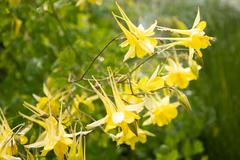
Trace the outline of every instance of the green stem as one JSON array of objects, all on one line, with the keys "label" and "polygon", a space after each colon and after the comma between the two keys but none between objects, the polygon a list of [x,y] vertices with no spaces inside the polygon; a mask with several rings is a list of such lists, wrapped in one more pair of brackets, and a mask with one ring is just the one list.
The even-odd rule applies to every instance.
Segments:
[{"label": "green stem", "polygon": [[121,37],[122,33],[121,33],[115,37],[107,43],[104,47],[94,58],[88,66],[84,73],[82,75],[79,79],[70,81],[70,83],[79,82],[82,80],[83,80],[83,79],[93,65],[100,55],[102,55],[105,50],[107,49],[110,44],[119,38],[120,35]]}]

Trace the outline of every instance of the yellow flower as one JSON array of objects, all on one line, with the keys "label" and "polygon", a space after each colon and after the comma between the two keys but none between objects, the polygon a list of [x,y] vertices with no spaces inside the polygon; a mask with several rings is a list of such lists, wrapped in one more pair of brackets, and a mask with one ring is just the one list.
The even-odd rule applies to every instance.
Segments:
[{"label": "yellow flower", "polygon": [[159,70],[159,66],[158,66],[150,78],[146,77],[141,78],[138,83],[137,85],[137,89],[138,87],[139,89],[145,91],[143,92],[148,92],[156,90],[162,88],[164,86],[164,82],[163,78],[157,75]]},{"label": "yellow flower", "polygon": [[211,45],[210,42],[210,40],[214,40],[214,38],[209,36],[205,35],[204,29],[206,28],[207,24],[205,21],[200,21],[200,12],[198,8],[198,12],[194,22],[192,28],[188,30],[174,29],[163,27],[159,27],[159,30],[164,31],[168,31],[180,34],[188,37],[175,38],[159,37],[159,39],[164,40],[170,40],[177,41],[169,44],[170,45],[182,45],[189,48],[190,56],[191,58],[193,55],[195,49],[200,57],[202,56],[202,51],[201,53],[200,49],[204,49]]},{"label": "yellow flower", "polygon": [[41,154],[42,156],[46,156],[46,155],[50,150],[54,150],[54,152],[58,158],[60,160],[64,158],[64,154],[66,154],[68,150],[68,145],[69,147],[72,143],[72,139],[73,135],[86,134],[87,134],[92,131],[83,131],[72,134],[68,134],[65,130],[65,126],[62,123],[62,115],[60,111],[60,113],[59,120],[58,120],[50,114],[51,115],[46,118],[42,118],[45,113],[45,112],[33,106],[29,105],[25,107],[27,108],[35,114],[31,117],[20,113],[23,117],[35,123],[36,123],[45,129],[45,131],[39,135],[39,136],[36,142],[32,144],[26,145],[24,146],[27,148],[37,148],[44,147]]},{"label": "yellow flower", "polygon": [[177,117],[178,112],[177,109],[177,105],[178,107],[179,103],[171,103],[169,102],[170,97],[168,96],[165,97],[161,99],[160,97],[156,95],[155,97],[149,97],[147,101],[146,102],[146,106],[148,110],[149,110],[145,116],[151,116],[145,121],[144,121],[143,125],[156,124],[161,127],[162,126],[169,124],[173,119]]},{"label": "yellow flower", "polygon": [[73,137],[73,142],[68,153],[67,154],[67,160],[86,160],[86,149],[85,145],[86,145],[84,140],[85,140],[83,136],[81,134],[80,136],[77,140],[77,138],[75,134]]},{"label": "yellow flower", "polygon": [[23,144],[27,142],[27,138],[23,135],[31,128],[31,125],[29,129],[29,126],[21,130],[18,130],[18,133],[14,133],[13,130],[18,128],[21,125],[14,127],[16,128],[11,129],[1,109],[0,110],[0,159],[7,160],[19,160],[22,158],[14,157],[12,156],[18,153],[18,148],[16,144],[16,140],[17,141],[21,144]]},{"label": "yellow flower", "polygon": [[62,95],[63,97],[63,93],[59,93],[55,95],[52,94],[49,90],[45,84],[43,84],[43,91],[45,95],[44,97],[40,97],[34,94],[35,95],[33,95],[35,99],[36,99],[38,103],[37,102],[36,107],[42,110],[48,114],[50,113],[49,108],[51,109],[51,113],[54,115],[57,115],[59,112],[60,105],[58,101],[58,100]]},{"label": "yellow flower", "polygon": [[130,84],[124,84],[123,88],[124,86],[124,88],[121,95],[122,99],[130,104],[134,104],[141,103],[144,101],[144,97],[136,96],[131,93],[133,92],[134,94],[139,92],[139,91],[136,87],[132,86],[132,92],[131,89],[129,85]]},{"label": "yellow flower", "polygon": [[138,142],[145,143],[147,140],[147,136],[153,136],[155,135],[145,130],[140,129],[137,125],[136,127],[137,133],[134,133],[129,127],[126,123],[122,124],[121,127],[122,131],[115,136],[114,139],[117,141],[117,145],[126,144],[130,146],[133,151],[135,148],[135,144]]},{"label": "yellow flower", "polygon": [[169,65],[165,66],[165,67],[168,72],[168,74],[164,77],[166,81],[167,85],[172,86],[176,86],[182,89],[186,88],[189,84],[189,81],[197,79],[197,78],[192,72],[190,68],[184,68],[177,62],[172,61],[174,60],[169,59]]},{"label": "yellow flower", "polygon": [[106,124],[105,130],[106,132],[119,126],[123,123],[131,123],[140,118],[136,113],[136,112],[140,112],[143,108],[143,103],[135,104],[131,105],[125,104],[125,103],[121,98],[120,94],[117,88],[116,82],[115,82],[111,71],[109,68],[109,72],[110,82],[112,90],[115,103],[114,103],[110,100],[108,96],[99,83],[96,80],[96,83],[100,89],[100,91],[99,91],[95,88],[93,84],[90,83],[90,84],[99,97],[103,103],[105,107],[107,114],[105,117],[99,120],[87,125],[88,128],[93,128],[101,125]]},{"label": "yellow flower", "polygon": [[[136,57],[141,58],[148,54],[151,55],[154,51],[154,50],[157,45],[158,41],[154,38],[150,37],[153,36],[155,34],[154,31],[155,28],[157,24],[157,22],[156,22],[149,27],[148,29],[143,29],[145,28],[141,25],[140,25],[137,27],[132,23],[120,6],[116,3],[118,8],[120,12],[122,17],[118,16],[113,13],[114,17],[116,20],[119,26],[123,32],[126,37],[126,40],[119,46],[123,47],[130,46],[129,49],[124,58],[124,61],[128,60],[127,59]],[[128,30],[120,23],[118,19],[120,19],[124,21],[127,25],[129,30]]]}]

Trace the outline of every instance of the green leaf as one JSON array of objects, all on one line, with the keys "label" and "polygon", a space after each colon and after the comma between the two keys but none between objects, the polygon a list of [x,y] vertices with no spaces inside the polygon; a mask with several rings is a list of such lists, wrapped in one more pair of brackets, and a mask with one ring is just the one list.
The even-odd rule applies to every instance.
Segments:
[{"label": "green leaf", "polygon": [[204,150],[204,148],[202,142],[199,140],[195,140],[193,143],[193,150],[194,154],[198,154],[203,152]]}]

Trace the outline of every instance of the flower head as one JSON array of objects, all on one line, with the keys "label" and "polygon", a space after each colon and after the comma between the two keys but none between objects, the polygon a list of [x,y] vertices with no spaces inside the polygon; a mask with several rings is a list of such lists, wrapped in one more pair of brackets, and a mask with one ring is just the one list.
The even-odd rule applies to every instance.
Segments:
[{"label": "flower head", "polygon": [[30,105],[25,106],[35,114],[31,117],[20,113],[23,117],[39,125],[44,128],[45,131],[42,133],[40,135],[35,143],[27,145],[24,146],[27,148],[38,148],[43,147],[42,154],[40,155],[45,156],[50,150],[54,150],[54,152],[58,158],[59,159],[63,159],[68,150],[68,148],[72,143],[72,139],[73,135],[86,134],[87,134],[92,131],[82,131],[72,134],[68,134],[65,129],[67,128],[62,124],[62,113],[60,112],[59,120],[52,116],[50,111],[50,115],[44,116],[42,116],[46,113],[40,109]]},{"label": "flower head", "polygon": [[18,129],[18,132],[16,133],[15,134],[13,130],[17,128],[22,125],[19,125],[15,127],[16,128],[11,129],[4,115],[2,110],[0,108],[0,159],[7,160],[20,160],[20,158],[12,156],[18,153],[18,148],[16,142],[17,140],[20,144],[24,144],[27,142],[27,138],[23,135],[32,127],[30,126],[29,126],[23,129]]},{"label": "flower head", "polygon": [[177,33],[184,36],[185,37],[175,38],[167,38],[163,37],[158,39],[166,40],[170,40],[177,41],[169,45],[182,45],[189,48],[190,52],[190,56],[193,56],[191,55],[194,51],[195,50],[201,58],[202,54],[202,51],[201,53],[200,49],[204,49],[210,46],[211,46],[210,40],[214,40],[214,38],[209,36],[205,35],[204,29],[205,29],[207,25],[206,21],[200,21],[200,12],[198,8],[198,12],[194,22],[192,28],[188,30],[174,29],[169,28],[165,27],[159,27],[159,30],[164,31],[168,31],[172,32]]},{"label": "flower head", "polygon": [[[156,39],[151,37],[151,36],[155,35],[154,30],[157,24],[157,22],[156,22],[149,27],[148,29],[143,29],[145,28],[141,25],[140,25],[137,27],[132,23],[120,6],[116,3],[119,10],[121,14],[121,17],[116,15],[113,12],[114,17],[116,20],[119,26],[123,32],[126,37],[126,40],[119,46],[123,47],[130,46],[129,49],[124,58],[124,61],[128,60],[127,59],[136,57],[141,58],[148,54],[150,55],[154,52],[154,48],[156,47],[158,42],[157,41]],[[127,25],[128,27],[128,29],[127,29],[120,23],[119,19],[123,20]]]},{"label": "flower head", "polygon": [[99,97],[103,103],[105,107],[107,114],[105,117],[86,126],[90,128],[96,127],[103,124],[106,124],[105,130],[106,132],[119,126],[123,123],[131,123],[140,118],[136,113],[142,110],[143,104],[143,103],[136,104],[130,105],[125,103],[122,99],[119,92],[115,81],[112,74],[111,70],[109,69],[110,82],[112,91],[113,92],[113,96],[115,103],[114,103],[110,100],[108,96],[99,83],[96,80],[96,83],[100,89],[100,91],[98,91],[94,85],[90,83],[90,84]]},{"label": "flower head", "polygon": [[169,124],[172,120],[172,119],[176,118],[178,113],[177,109],[178,103],[170,103],[170,98],[171,97],[167,96],[161,99],[160,97],[156,95],[155,97],[149,97],[147,101],[146,102],[146,106],[149,111],[147,111],[149,112],[145,115],[150,117],[143,123],[143,125],[156,124],[161,127],[162,126]]},{"label": "flower head", "polygon": [[137,84],[137,88],[138,88],[143,91],[146,92],[148,92],[156,90],[162,88],[164,86],[164,82],[163,78],[157,75],[159,70],[159,66],[158,66],[150,78],[146,77],[146,76],[141,78]]},{"label": "flower head", "polygon": [[189,85],[189,81],[197,79],[197,78],[192,72],[190,68],[183,68],[181,64],[178,64],[180,63],[176,61],[176,62],[170,59],[169,60],[169,65],[168,65],[165,67],[168,72],[168,74],[164,77],[166,81],[166,84],[170,86],[176,86],[182,89],[187,87]]},{"label": "flower head", "polygon": [[86,160],[86,150],[85,137],[82,136],[84,135],[80,135],[78,139],[76,135],[73,135],[73,141],[69,151],[67,154],[67,160]]},{"label": "flower head", "polygon": [[57,115],[59,114],[60,104],[58,100],[59,98],[63,96],[64,93],[62,92],[58,93],[55,95],[53,95],[47,87],[46,84],[43,84],[43,91],[45,95],[46,96],[40,97],[34,94],[34,97],[37,101],[36,108],[39,108],[40,109],[48,114],[49,114],[50,110],[53,115]]},{"label": "flower head", "polygon": [[120,145],[124,143],[125,144],[129,145],[133,151],[135,148],[135,144],[138,142],[145,143],[147,140],[147,136],[154,136],[154,134],[152,134],[152,133],[145,130],[141,129],[137,126],[136,127],[136,133],[135,133],[131,130],[127,124],[123,124],[121,127],[122,131],[115,136],[114,139],[116,140],[118,145]]}]

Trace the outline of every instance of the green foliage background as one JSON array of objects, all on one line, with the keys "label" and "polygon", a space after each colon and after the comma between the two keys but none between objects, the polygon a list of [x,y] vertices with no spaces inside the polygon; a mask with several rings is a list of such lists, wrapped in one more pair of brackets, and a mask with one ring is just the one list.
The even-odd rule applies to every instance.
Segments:
[{"label": "green foliage background", "polygon": [[[204,52],[204,65],[199,80],[193,82],[187,92],[194,111],[187,113],[181,112],[179,117],[171,124],[162,128],[151,128],[157,136],[148,139],[147,144],[137,144],[136,151],[131,151],[127,146],[115,147],[115,143],[100,131],[96,131],[87,138],[87,158],[91,160],[106,159],[152,159],[163,160],[186,159],[214,159],[218,160],[223,159],[235,160],[240,159],[239,147],[240,143],[240,125],[239,98],[240,93],[239,75],[240,60],[239,56],[240,44],[240,9],[228,4],[219,0],[191,0],[172,1],[162,0],[127,0],[119,2],[134,22],[148,26],[157,18],[160,25],[175,25],[176,19],[180,19],[190,27],[194,19],[198,5],[201,10],[202,17],[208,22],[207,34],[218,38],[211,47]],[[29,0],[1,0],[0,6],[0,106],[3,107],[9,120],[13,124],[19,123],[20,119],[18,112],[23,110],[22,102],[26,101],[34,103],[32,92],[42,96],[42,85],[45,80],[57,89],[68,86],[67,79],[70,74],[77,78],[82,74],[91,60],[105,44],[120,32],[111,14],[111,10],[117,10],[113,0],[104,0],[103,5],[99,6],[88,4],[82,9],[75,6],[76,1],[65,0],[51,1],[37,0],[33,1]],[[117,43],[113,43],[91,70],[87,76],[89,77],[93,74],[99,76],[106,74],[106,67],[110,65],[116,68],[122,65],[122,61],[125,50],[118,47]],[[17,28],[17,19],[21,20],[22,24],[18,32]],[[48,11],[44,11],[44,6],[48,6]],[[236,0],[236,4],[240,3]]]}]

